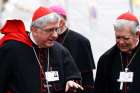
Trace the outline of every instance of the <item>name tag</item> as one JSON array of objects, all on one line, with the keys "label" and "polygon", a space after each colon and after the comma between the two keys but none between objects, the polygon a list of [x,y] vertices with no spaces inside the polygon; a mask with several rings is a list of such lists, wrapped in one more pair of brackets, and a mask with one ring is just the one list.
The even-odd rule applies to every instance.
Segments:
[{"label": "name tag", "polygon": [[45,72],[46,79],[48,82],[57,81],[59,80],[59,76],[58,71],[48,71],[50,72]]},{"label": "name tag", "polygon": [[120,72],[120,75],[118,81],[121,82],[133,82],[133,78],[134,74],[133,72]]}]

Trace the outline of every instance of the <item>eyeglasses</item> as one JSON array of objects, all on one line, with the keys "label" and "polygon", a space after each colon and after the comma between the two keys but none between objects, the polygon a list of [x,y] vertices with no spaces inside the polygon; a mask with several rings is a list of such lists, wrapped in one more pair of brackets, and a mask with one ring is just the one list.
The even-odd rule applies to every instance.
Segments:
[{"label": "eyeglasses", "polygon": [[48,33],[56,31],[54,32],[57,32],[58,34],[62,31],[61,30],[58,26],[58,28],[54,28],[46,29],[46,30],[40,27],[35,26],[37,27],[36,28],[40,29],[40,30]]}]

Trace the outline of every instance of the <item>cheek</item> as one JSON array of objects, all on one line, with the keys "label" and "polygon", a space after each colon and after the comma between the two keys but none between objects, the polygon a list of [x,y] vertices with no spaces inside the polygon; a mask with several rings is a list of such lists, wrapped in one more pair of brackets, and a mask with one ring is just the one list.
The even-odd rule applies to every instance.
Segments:
[{"label": "cheek", "polygon": [[116,41],[117,46],[122,47],[126,47],[130,45],[128,42],[117,41],[117,43]]},{"label": "cheek", "polygon": [[36,39],[38,42],[39,43],[43,43],[45,39],[43,36],[38,35],[36,38]]},{"label": "cheek", "polygon": [[131,41],[126,44],[130,47],[134,44],[134,41]]},{"label": "cheek", "polygon": [[124,44],[126,43],[122,40],[116,40],[116,43],[119,44]]},{"label": "cheek", "polygon": [[41,41],[46,42],[49,40],[49,36],[47,35],[43,35],[45,36],[40,37]]}]

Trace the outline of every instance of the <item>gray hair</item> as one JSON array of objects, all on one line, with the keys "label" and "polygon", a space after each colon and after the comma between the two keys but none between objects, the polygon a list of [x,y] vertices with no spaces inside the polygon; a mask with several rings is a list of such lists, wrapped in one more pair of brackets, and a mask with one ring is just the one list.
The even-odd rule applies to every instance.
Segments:
[{"label": "gray hair", "polygon": [[45,27],[48,23],[53,22],[59,22],[60,20],[60,16],[56,13],[50,13],[50,14],[43,16],[39,18],[31,23],[31,27]]},{"label": "gray hair", "polygon": [[136,23],[138,22],[128,20],[120,19],[121,20],[116,20],[115,24],[114,25],[114,30],[116,31],[121,28],[125,26],[131,27],[130,28],[132,33],[136,33],[138,31],[139,27],[140,26]]}]

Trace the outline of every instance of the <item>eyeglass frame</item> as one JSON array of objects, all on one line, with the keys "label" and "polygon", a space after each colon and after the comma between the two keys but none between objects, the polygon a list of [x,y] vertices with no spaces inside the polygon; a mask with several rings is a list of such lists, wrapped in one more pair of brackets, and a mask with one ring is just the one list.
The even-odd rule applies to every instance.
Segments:
[{"label": "eyeglass frame", "polygon": [[61,31],[60,27],[57,28],[53,28],[46,30],[41,27],[37,26],[35,26],[36,28],[48,33],[50,32],[54,32],[55,31],[58,35]]}]

